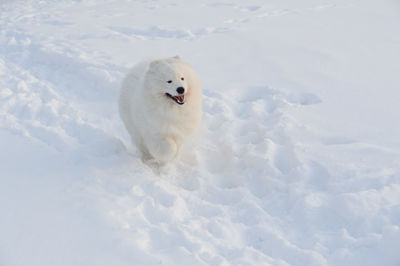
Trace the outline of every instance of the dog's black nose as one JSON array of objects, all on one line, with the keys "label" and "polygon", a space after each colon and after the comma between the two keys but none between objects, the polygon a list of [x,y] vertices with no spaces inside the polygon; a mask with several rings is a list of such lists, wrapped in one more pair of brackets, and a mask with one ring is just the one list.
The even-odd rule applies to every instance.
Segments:
[{"label": "dog's black nose", "polygon": [[185,91],[186,90],[182,87],[178,87],[176,90],[178,94],[183,94]]}]

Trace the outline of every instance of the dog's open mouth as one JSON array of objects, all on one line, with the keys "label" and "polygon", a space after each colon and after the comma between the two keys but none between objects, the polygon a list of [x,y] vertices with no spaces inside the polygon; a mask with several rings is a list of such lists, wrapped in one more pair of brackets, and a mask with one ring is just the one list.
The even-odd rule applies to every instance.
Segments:
[{"label": "dog's open mouth", "polygon": [[177,104],[182,105],[184,104],[184,95],[181,95],[173,96],[168,93],[166,93],[166,95],[177,103]]}]

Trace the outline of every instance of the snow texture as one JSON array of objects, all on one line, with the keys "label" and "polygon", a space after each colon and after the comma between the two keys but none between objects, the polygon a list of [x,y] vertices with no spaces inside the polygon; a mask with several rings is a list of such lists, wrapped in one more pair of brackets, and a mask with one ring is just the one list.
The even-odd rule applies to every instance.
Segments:
[{"label": "snow texture", "polygon": [[[377,265],[400,266],[400,64],[399,3],[395,1],[350,0],[194,1],[168,0],[75,0],[2,1],[0,7],[0,266],[27,266],[230,265]],[[196,140],[186,146],[181,161],[159,168],[144,164],[135,153],[118,115],[117,101],[119,84],[130,67],[140,60],[151,57],[168,57],[180,54],[198,72],[204,88],[202,128]]]}]

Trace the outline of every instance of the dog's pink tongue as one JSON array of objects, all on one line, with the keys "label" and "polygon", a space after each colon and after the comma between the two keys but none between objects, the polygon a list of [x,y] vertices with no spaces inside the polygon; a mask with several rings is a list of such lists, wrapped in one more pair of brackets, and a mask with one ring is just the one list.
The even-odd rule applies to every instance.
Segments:
[{"label": "dog's pink tongue", "polygon": [[182,103],[184,100],[184,96],[183,95],[181,96],[176,96],[178,100],[178,102]]}]

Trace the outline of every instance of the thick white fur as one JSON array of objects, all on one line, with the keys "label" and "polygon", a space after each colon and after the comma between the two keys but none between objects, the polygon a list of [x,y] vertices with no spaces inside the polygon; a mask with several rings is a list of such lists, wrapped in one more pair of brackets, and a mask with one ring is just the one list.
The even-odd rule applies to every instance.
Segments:
[{"label": "thick white fur", "polygon": [[[192,135],[198,127],[201,120],[202,112],[201,86],[197,75],[191,66],[184,62],[179,56],[169,58],[142,62],[133,67],[124,80],[121,87],[119,102],[119,109],[121,118],[125,126],[131,137],[132,141],[137,147],[145,160],[154,159],[160,163],[165,163],[172,160],[178,156],[182,145],[188,137]],[[179,87],[185,87],[185,104],[179,105],[166,95],[166,92],[174,96],[178,94],[176,90]],[[170,79],[173,83],[167,83]]]}]

